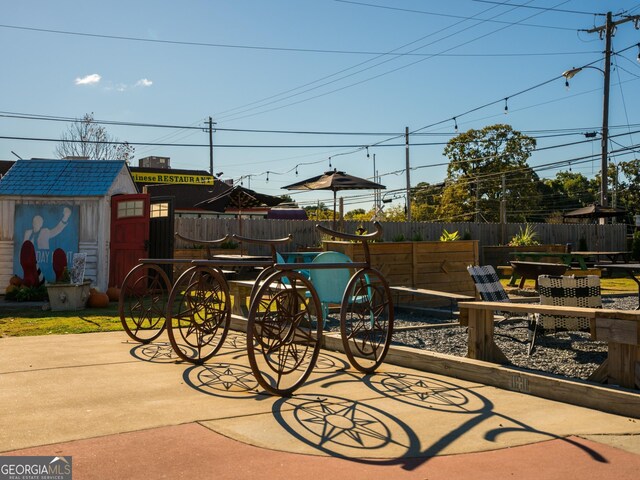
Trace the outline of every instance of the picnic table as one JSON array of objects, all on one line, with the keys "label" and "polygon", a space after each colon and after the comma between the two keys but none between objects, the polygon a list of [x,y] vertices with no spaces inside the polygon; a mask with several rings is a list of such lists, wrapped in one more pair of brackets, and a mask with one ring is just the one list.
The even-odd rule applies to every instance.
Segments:
[{"label": "picnic table", "polygon": [[519,288],[523,289],[527,279],[534,279],[536,291],[538,286],[538,276],[543,275],[563,275],[569,267],[567,265],[559,263],[532,262],[522,261],[511,261],[510,263],[513,268],[512,276],[509,283],[510,286],[514,286],[516,282],[517,277],[520,276]]},{"label": "picnic table", "polygon": [[586,257],[592,257],[596,259],[596,263],[600,263],[601,257],[604,257],[613,263],[618,263],[619,260],[622,263],[628,263],[629,258],[632,253],[629,251],[576,251],[575,254],[580,255]]},{"label": "picnic table", "polygon": [[583,253],[577,252],[511,252],[510,254],[518,261],[539,261],[545,258],[556,258],[560,260],[560,262],[570,267],[575,262],[577,262],[581,270],[587,270],[586,257]]}]

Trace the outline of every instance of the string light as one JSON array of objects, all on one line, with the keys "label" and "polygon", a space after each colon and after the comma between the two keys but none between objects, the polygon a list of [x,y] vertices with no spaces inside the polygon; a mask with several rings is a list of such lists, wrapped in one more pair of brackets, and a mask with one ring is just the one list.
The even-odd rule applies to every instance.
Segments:
[{"label": "string light", "polygon": [[266,182],[269,182],[269,171],[267,171],[266,174]]},{"label": "string light", "polygon": [[367,151],[366,156],[368,158],[370,158],[369,149],[369,147],[368,146],[364,147],[366,148],[366,153]]},{"label": "string light", "polygon": [[298,165],[296,165],[295,170],[295,175],[298,176]]},{"label": "string light", "polygon": [[454,129],[455,133],[458,133],[458,126],[456,117],[453,117],[454,125]]},{"label": "string light", "polygon": [[329,157],[329,169],[330,169],[332,168],[331,157]]},{"label": "string light", "polygon": [[510,97],[507,97],[503,100],[505,101],[504,112],[506,114],[508,114],[508,98]]}]

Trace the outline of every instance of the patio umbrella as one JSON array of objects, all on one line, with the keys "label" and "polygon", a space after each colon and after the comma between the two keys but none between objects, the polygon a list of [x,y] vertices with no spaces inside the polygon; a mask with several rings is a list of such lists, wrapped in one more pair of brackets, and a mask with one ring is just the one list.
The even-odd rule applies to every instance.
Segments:
[{"label": "patio umbrella", "polygon": [[594,219],[616,217],[621,217],[628,213],[624,209],[613,207],[604,207],[597,204],[594,204],[562,214],[564,218],[587,218]]},{"label": "patio umbrella", "polygon": [[[595,220],[602,218],[622,217],[627,213],[625,209],[613,207],[605,207],[595,203],[594,204],[571,211],[563,214],[564,218],[592,219]],[[598,222],[596,222],[596,250],[599,250],[599,243]]]},{"label": "patio umbrella", "polygon": [[316,176],[300,182],[294,183],[281,188],[289,190],[329,190],[333,191],[334,206],[333,209],[333,228],[335,231],[336,225],[336,196],[338,190],[353,190],[386,189],[385,186],[362,178],[349,175],[344,172],[335,170],[328,171],[321,175]]},{"label": "patio umbrella", "polygon": [[237,185],[230,189],[214,197],[195,204],[194,206],[217,212],[225,212],[230,209],[238,209],[239,233],[242,234],[242,230],[241,217],[242,209],[258,207],[271,207],[284,202],[284,199],[266,194],[262,194],[250,189]]}]

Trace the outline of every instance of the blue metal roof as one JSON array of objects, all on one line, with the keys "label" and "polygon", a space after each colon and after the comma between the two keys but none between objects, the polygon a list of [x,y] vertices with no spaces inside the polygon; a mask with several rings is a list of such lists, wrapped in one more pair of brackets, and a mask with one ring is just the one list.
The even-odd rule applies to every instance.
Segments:
[{"label": "blue metal roof", "polygon": [[8,172],[0,180],[0,195],[72,196],[101,196],[106,194],[121,170],[127,164],[123,161],[69,160],[18,160]]}]

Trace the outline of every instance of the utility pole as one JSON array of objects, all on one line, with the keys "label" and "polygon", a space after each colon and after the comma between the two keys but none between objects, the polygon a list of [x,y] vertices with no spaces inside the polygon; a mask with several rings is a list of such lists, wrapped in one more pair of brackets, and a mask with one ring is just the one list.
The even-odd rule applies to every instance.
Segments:
[{"label": "utility pole", "polygon": [[506,241],[506,221],[507,217],[506,212],[506,175],[503,173],[501,176],[502,187],[502,191],[500,203],[500,212],[501,234],[501,244],[505,245]]},{"label": "utility pole", "polygon": [[[379,192],[376,188],[376,190],[374,190],[374,219],[376,219],[377,211],[379,202],[378,197]],[[373,181],[377,183],[378,183],[376,165],[376,155],[377,154],[373,153],[373,174],[374,172]]]},{"label": "utility pole", "polygon": [[640,16],[627,16],[614,22],[612,12],[607,12],[605,24],[585,31],[588,33],[599,33],[601,40],[604,36],[605,42],[605,58],[604,71],[603,116],[601,158],[601,182],[600,203],[603,207],[608,205],[607,197],[608,189],[608,128],[609,106],[610,84],[611,48],[611,40],[617,26],[629,22],[634,22],[637,30],[639,28]]},{"label": "utility pole", "polygon": [[208,130],[207,128],[209,135],[209,154],[210,160],[209,171],[212,176],[214,175],[213,164],[213,127],[216,123],[217,122],[213,122],[212,118],[210,115],[208,118]]},{"label": "utility pole", "polygon": [[410,182],[410,164],[409,141],[409,128],[405,126],[405,149],[406,171],[406,197],[407,217],[407,223],[412,221],[411,209]]}]

